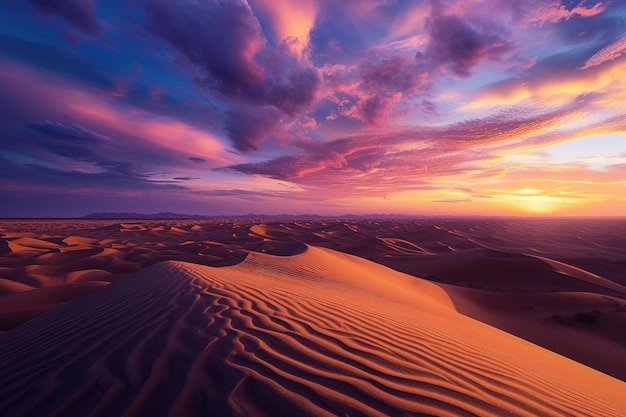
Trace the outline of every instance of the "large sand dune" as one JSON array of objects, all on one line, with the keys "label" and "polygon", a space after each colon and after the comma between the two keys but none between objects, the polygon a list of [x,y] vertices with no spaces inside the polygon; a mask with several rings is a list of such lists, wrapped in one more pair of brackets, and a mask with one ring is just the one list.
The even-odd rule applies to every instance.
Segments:
[{"label": "large sand dune", "polygon": [[434,219],[415,221],[213,221],[191,220],[108,221],[0,220],[0,415],[212,415],[319,415],[327,412],[354,415],[396,414],[503,415],[576,415],[621,416],[626,386],[626,252],[626,220]]},{"label": "large sand dune", "polygon": [[62,306],[0,336],[0,408],[5,416],[44,415],[207,416],[437,415],[626,416],[626,383],[457,313],[447,293],[438,286],[352,256],[313,246],[298,255],[286,257],[252,253],[238,265],[220,268],[180,262],[167,262],[154,265]]}]

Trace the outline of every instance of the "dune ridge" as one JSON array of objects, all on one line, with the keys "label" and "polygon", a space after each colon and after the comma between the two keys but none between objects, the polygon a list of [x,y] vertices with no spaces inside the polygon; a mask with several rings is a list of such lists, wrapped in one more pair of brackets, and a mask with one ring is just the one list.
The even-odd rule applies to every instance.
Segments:
[{"label": "dune ridge", "polygon": [[5,416],[42,415],[140,416],[145,415],[313,416],[336,415],[541,416],[584,415],[620,416],[626,414],[625,383],[457,313],[447,293],[436,285],[362,259],[323,248],[309,247],[298,255],[284,257],[251,252],[240,264],[221,268],[172,261],[155,264],[32,320],[0,337],[0,380],[0,407]]}]

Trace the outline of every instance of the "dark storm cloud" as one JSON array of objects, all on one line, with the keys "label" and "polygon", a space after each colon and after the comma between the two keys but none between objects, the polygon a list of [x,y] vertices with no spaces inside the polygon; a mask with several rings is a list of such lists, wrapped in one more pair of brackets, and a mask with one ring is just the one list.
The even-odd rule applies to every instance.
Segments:
[{"label": "dark storm cloud", "polygon": [[29,0],[33,4],[38,11],[45,14],[58,15],[71,24],[83,32],[91,34],[96,34],[102,29],[94,17],[95,9],[95,2],[91,0]]}]

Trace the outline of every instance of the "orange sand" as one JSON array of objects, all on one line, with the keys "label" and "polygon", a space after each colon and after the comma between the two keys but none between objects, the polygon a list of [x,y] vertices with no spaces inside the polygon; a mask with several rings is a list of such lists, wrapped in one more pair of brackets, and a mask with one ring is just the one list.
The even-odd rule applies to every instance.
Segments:
[{"label": "orange sand", "polygon": [[197,221],[131,222],[0,222],[0,314],[0,409],[5,416],[36,415],[286,415],[563,415],[626,416],[626,369],[625,365],[626,291],[618,275],[624,260],[618,248],[621,223],[581,230],[554,223],[504,224],[477,221],[371,222],[205,222]]}]

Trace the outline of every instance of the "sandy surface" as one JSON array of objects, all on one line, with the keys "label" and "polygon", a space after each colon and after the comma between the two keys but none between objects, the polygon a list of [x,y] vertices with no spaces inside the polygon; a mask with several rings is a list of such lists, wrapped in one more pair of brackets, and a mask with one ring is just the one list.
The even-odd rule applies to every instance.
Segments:
[{"label": "sandy surface", "polygon": [[11,365],[0,368],[0,408],[7,415],[379,415],[626,415],[626,335],[622,332],[626,325],[626,220],[449,220],[413,221],[303,222],[131,221],[0,221],[0,331],[0,363]]}]

